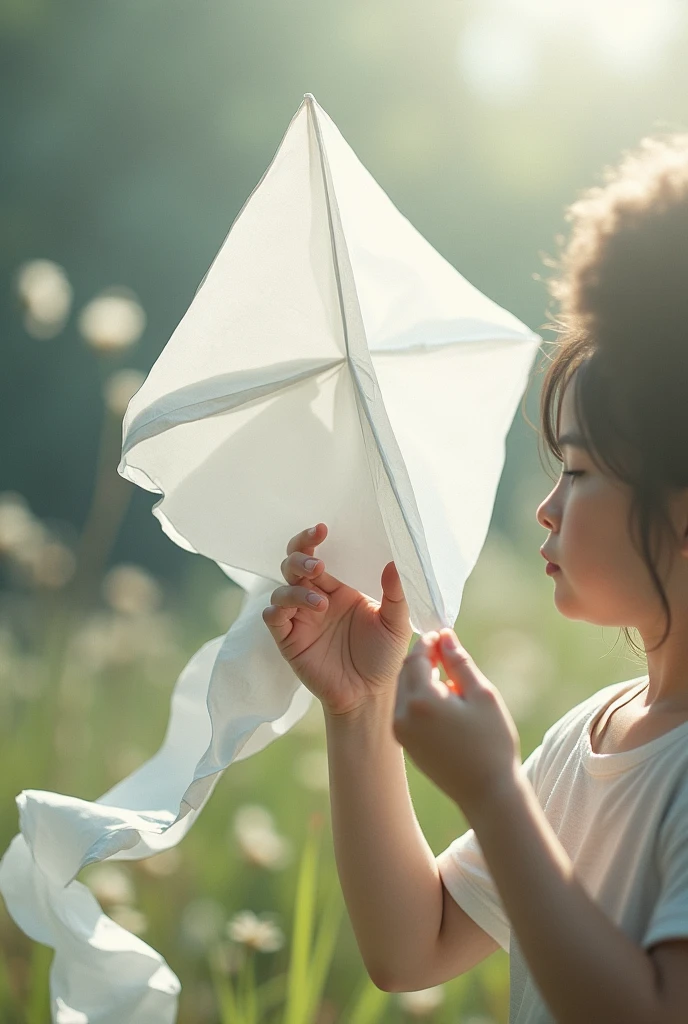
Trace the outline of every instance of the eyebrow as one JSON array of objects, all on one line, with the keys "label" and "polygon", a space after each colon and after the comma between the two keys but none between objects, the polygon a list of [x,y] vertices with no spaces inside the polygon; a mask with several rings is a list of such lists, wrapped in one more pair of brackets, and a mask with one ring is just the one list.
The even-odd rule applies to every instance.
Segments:
[{"label": "eyebrow", "polygon": [[570,432],[563,435],[557,439],[558,446],[562,448],[565,446],[575,447],[589,452],[589,447],[582,435],[576,432]]}]

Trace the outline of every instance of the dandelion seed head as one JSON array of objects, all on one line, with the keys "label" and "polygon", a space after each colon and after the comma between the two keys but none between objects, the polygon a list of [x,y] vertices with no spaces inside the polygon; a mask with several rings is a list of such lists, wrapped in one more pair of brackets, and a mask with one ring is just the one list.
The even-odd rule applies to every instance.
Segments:
[{"label": "dandelion seed head", "polygon": [[293,847],[289,840],[279,834],[276,830],[272,816],[267,809],[258,805],[245,805],[235,813],[233,832],[242,854],[247,861],[269,870],[278,870],[290,863],[293,855]]},{"label": "dandelion seed head", "polygon": [[79,330],[88,345],[97,351],[104,353],[122,350],[137,342],[146,326],[146,315],[135,294],[128,289],[114,288],[106,291],[89,302],[81,311],[78,322]]},{"label": "dandelion seed head", "polygon": [[51,260],[38,259],[25,262],[18,268],[15,281],[16,290],[24,311],[24,325],[29,334],[39,339],[49,339],[61,331],[68,317],[72,301],[73,291],[64,268]]}]

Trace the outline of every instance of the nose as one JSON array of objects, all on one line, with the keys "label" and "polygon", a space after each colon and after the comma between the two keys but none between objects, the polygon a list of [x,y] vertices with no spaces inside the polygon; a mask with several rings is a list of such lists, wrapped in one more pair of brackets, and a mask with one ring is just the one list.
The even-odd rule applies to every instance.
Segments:
[{"label": "nose", "polygon": [[559,517],[554,498],[557,489],[556,485],[538,507],[536,511],[536,518],[539,524],[550,531],[554,531],[556,522],[557,524]]}]

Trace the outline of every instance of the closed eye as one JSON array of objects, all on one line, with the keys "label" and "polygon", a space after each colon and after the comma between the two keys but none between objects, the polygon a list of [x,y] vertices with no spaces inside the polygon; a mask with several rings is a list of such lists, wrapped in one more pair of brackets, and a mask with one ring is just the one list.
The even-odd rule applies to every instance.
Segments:
[{"label": "closed eye", "polygon": [[584,475],[584,471],[562,471],[562,475],[567,475],[572,477],[576,477]]}]

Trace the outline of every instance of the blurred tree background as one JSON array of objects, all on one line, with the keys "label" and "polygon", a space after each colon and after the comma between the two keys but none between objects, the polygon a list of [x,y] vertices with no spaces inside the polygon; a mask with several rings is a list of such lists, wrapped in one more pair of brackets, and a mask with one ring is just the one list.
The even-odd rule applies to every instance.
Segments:
[{"label": "blurred tree background", "polygon": [[[265,0],[257,5],[204,0],[0,0],[0,105],[4,142],[0,173],[0,318],[3,333],[0,387],[0,696],[4,769],[0,795],[1,849],[16,831],[14,797],[23,787],[46,787],[93,799],[152,753],[164,733],[169,691],[181,667],[206,638],[228,629],[241,597],[214,565],[180,550],[164,536],[150,512],[153,497],[115,478],[116,457],[125,403],[169,339],[240,209],[268,165],[305,92],[312,92],[397,207],[468,280],[551,341],[543,255],[555,255],[567,204],[645,134],[688,129],[688,9],[682,0],[372,0]],[[316,708],[303,727],[235,768],[177,852],[94,878],[101,903],[163,952],[184,983],[179,1021],[219,1021],[224,980],[237,972],[239,960],[217,941],[229,913],[275,907],[289,924],[296,884],[296,860],[278,852],[303,847],[308,814],[328,811],[322,721]],[[552,483],[538,462],[536,433],[516,413],[488,541],[466,591],[459,627],[464,643],[503,692],[520,728],[524,758],[559,714],[601,686],[641,672],[627,657],[599,664],[609,645],[600,628],[563,621],[554,609],[537,548],[547,539],[534,514]],[[438,1020],[506,1020],[508,968],[500,952],[450,989],[448,1000],[362,1010],[361,1022],[435,1015]],[[44,1021],[47,960],[2,917],[0,1000],[3,1021]],[[459,814],[410,767],[409,778],[420,819],[436,853],[463,830]],[[334,1021],[361,970],[352,935],[345,921],[319,1023]],[[68,627],[59,615],[62,590],[76,571],[92,612]],[[527,398],[528,417],[537,424],[539,387],[535,376]],[[245,920],[228,929],[238,947],[249,948]],[[323,856],[333,878],[330,847]]]}]

